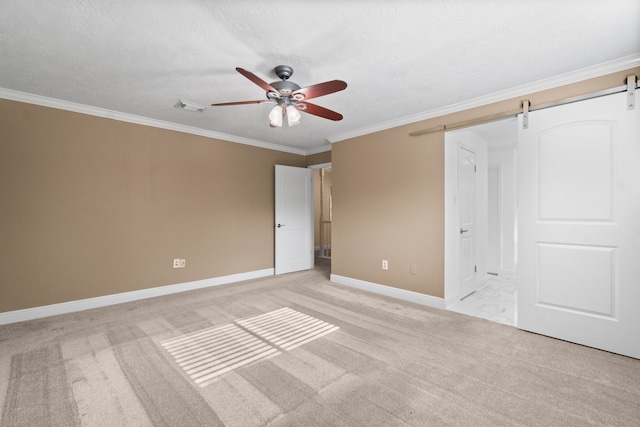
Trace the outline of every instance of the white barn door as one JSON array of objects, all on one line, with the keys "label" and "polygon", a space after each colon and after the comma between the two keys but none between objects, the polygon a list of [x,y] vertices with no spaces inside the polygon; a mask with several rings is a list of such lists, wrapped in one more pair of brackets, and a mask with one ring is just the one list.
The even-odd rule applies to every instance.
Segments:
[{"label": "white barn door", "polygon": [[281,274],[314,268],[314,252],[313,239],[314,235],[313,222],[314,213],[313,208],[313,173],[312,169],[275,165],[275,274]]},{"label": "white barn door", "polygon": [[519,118],[518,181],[519,214],[519,265],[518,328],[640,359],[640,110],[626,110],[626,92],[529,113],[529,129],[522,129],[522,114]]}]

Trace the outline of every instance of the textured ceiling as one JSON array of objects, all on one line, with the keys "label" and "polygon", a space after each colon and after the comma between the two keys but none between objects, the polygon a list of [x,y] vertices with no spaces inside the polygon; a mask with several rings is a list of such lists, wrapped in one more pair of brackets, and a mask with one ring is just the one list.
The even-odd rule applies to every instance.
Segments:
[{"label": "textured ceiling", "polygon": [[[41,96],[195,128],[239,140],[253,141],[305,152],[320,151],[342,136],[378,128],[472,100],[625,58],[635,65],[640,57],[640,0],[513,0],[353,1],[165,0],[58,0],[54,1],[2,0],[0,7],[0,88]],[[344,120],[336,122],[304,114],[298,127],[272,129],[268,125],[269,104],[209,108],[198,114],[172,108],[179,99],[207,106],[212,103],[264,99],[264,91],[234,70],[243,67],[269,82],[278,80],[272,69],[279,64],[291,65],[295,71],[291,79],[302,87],[334,79],[347,81],[348,89],[316,99],[312,102],[344,114]]]}]

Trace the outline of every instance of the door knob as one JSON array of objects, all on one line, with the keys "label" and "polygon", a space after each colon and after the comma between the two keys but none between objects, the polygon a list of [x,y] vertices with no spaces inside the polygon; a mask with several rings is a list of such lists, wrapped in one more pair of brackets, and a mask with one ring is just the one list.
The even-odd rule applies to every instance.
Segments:
[{"label": "door knob", "polygon": [[283,224],[277,224],[277,227],[280,228],[286,226]]},{"label": "door knob", "polygon": [[469,231],[470,230],[466,229],[460,228],[460,234],[462,234]]}]

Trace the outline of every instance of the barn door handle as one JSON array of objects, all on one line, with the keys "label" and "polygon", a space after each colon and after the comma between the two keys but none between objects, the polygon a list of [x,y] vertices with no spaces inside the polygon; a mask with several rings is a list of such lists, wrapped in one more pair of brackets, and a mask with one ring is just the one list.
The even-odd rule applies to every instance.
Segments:
[{"label": "barn door handle", "polygon": [[469,231],[470,230],[466,229],[460,228],[460,234],[462,234]]},{"label": "barn door handle", "polygon": [[277,224],[277,227],[280,228],[286,226],[283,224]]}]

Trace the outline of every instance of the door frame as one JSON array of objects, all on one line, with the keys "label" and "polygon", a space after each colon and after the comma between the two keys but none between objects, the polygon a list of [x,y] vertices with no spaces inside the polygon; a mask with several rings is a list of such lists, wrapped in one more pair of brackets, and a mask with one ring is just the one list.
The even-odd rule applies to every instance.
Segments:
[{"label": "door frame", "polygon": [[[461,300],[474,293],[479,289],[479,284],[477,268],[478,260],[478,246],[475,235],[475,230],[478,225],[479,216],[477,192],[479,188],[477,174],[477,149],[464,142],[458,141],[457,203],[459,235],[458,240],[460,250],[458,258],[460,275],[459,282]],[[466,208],[470,208],[470,215],[465,215]],[[469,194],[462,193],[464,189],[469,189]],[[468,178],[472,182],[465,182]],[[465,251],[469,256],[465,258]],[[473,172],[469,171],[473,166]],[[468,177],[467,173],[472,173]]]},{"label": "door frame", "polygon": [[[487,227],[480,225],[486,222],[487,196],[487,184],[486,175],[488,171],[487,155],[488,151],[486,139],[469,129],[463,129],[446,132],[444,146],[445,170],[445,257],[444,298],[445,308],[449,308],[460,301],[460,275],[459,271],[460,261],[459,211],[458,196],[458,152],[460,144],[475,152],[477,165],[476,190],[475,230],[475,248],[482,247],[486,242]],[[476,259],[478,287],[482,286],[487,280],[486,267],[486,251],[476,250]],[[461,137],[468,139],[464,144],[459,141]]]}]

